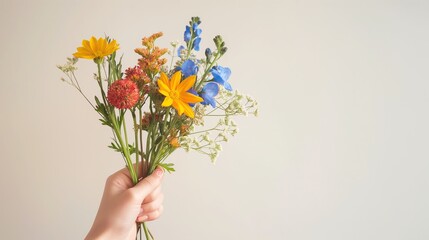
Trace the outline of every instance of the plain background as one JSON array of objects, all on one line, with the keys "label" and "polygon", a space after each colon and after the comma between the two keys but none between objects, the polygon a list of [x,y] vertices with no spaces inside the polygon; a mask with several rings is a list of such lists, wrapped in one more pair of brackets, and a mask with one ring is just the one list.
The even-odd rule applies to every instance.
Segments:
[{"label": "plain background", "polygon": [[[162,217],[149,225],[157,239],[253,239],[335,240],[350,239],[429,239],[429,146],[429,93],[429,1],[372,0],[336,1],[265,0],[261,1],[227,0],[205,1],[114,1],[110,0],[48,1],[23,1],[1,0],[0,28],[1,32],[0,85],[0,151],[1,155],[0,180],[0,239],[82,239],[92,224],[107,176],[123,167],[122,158],[107,148],[111,131],[99,124],[98,117],[75,90],[60,81],[62,74],[55,66],[64,63],[84,38],[106,34],[117,39],[121,46],[125,66],[134,66],[137,56],[132,50],[140,45],[141,38],[161,30],[166,34],[159,44],[167,47],[170,40],[182,40],[184,28],[192,16],[201,16],[203,33],[202,47],[212,47],[211,37],[222,34],[230,50],[220,63],[234,71],[230,81],[233,87],[258,99],[260,106],[260,117],[238,118],[240,133],[225,145],[216,166],[203,156],[179,151],[169,158],[176,164],[177,172],[166,176],[164,181],[165,211]],[[95,66],[85,61],[79,61],[79,79],[89,95],[95,92],[96,85],[91,76]]]}]

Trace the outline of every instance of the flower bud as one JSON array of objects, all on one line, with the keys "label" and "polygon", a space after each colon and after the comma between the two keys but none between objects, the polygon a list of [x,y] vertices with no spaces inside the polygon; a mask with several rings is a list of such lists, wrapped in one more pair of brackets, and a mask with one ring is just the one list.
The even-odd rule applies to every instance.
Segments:
[{"label": "flower bud", "polygon": [[206,48],[205,53],[206,58],[209,59],[212,57],[212,52],[210,48]]}]

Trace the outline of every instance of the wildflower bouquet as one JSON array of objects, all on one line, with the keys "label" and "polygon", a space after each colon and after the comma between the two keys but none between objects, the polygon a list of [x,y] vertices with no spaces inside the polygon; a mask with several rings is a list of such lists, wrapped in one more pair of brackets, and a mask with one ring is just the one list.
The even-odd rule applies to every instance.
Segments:
[{"label": "wildflower bouquet", "polygon": [[[228,51],[221,36],[214,37],[214,49],[207,48],[202,58],[197,55],[200,48],[202,30],[200,28],[201,20],[194,16],[186,27],[184,34],[184,44],[179,46],[179,42],[172,42],[172,51],[155,45],[155,40],[162,36],[161,32],[142,38],[142,47],[134,49],[139,56],[137,65],[122,71],[121,57],[117,58],[118,43],[114,39],[92,37],[88,40],[83,40],[73,58],[68,58],[67,63],[58,67],[67,77],[62,79],[78,91],[100,116],[101,123],[112,129],[113,139],[109,147],[121,154],[129,171],[134,184],[160,166],[169,172],[174,171],[174,165],[165,161],[167,157],[177,149],[194,150],[207,155],[214,162],[221,148],[220,144],[238,132],[237,126],[231,118],[232,116],[252,114],[257,115],[257,101],[234,90],[228,80],[232,70],[218,64],[219,59]],[[76,76],[78,58],[93,60],[97,68],[94,78],[99,87],[100,95],[94,97],[94,103],[85,95]],[[154,239],[144,223],[138,226],[141,236],[143,231],[147,239]],[[214,126],[205,127],[205,118],[217,118],[217,121],[210,121]],[[171,61],[168,65],[164,56],[168,53],[171,57]],[[137,166],[142,166],[143,173],[138,173]],[[127,126],[132,120],[132,127]],[[127,130],[132,130],[131,135]]]}]

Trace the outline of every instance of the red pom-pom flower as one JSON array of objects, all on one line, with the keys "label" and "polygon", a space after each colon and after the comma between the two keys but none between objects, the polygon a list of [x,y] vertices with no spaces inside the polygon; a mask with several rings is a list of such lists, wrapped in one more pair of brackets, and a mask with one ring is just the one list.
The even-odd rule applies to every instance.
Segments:
[{"label": "red pom-pom flower", "polygon": [[127,79],[124,79],[113,82],[108,90],[107,97],[110,104],[119,109],[129,109],[135,106],[139,99],[139,90],[137,85],[134,81]]}]

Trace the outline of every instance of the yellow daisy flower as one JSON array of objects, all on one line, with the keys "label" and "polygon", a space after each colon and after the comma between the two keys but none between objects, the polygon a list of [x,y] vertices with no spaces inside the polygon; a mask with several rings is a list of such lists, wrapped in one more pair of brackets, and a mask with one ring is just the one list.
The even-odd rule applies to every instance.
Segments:
[{"label": "yellow daisy flower", "polygon": [[179,115],[184,114],[191,118],[194,118],[194,112],[188,103],[196,103],[204,101],[202,98],[191,93],[187,92],[194,84],[196,80],[196,76],[194,75],[187,77],[184,81],[180,82],[182,76],[181,71],[177,71],[179,72],[174,73],[170,81],[165,73],[161,72],[160,78],[157,81],[160,93],[165,96],[165,98],[162,104],[163,107],[168,107],[172,105],[177,111]]},{"label": "yellow daisy flower", "polygon": [[106,39],[102,38],[96,39],[93,35],[90,40],[83,40],[82,42],[82,46],[78,48],[77,47],[77,52],[72,55],[77,58],[92,59],[102,58],[111,54],[117,50],[119,49],[119,44],[116,43],[116,40],[113,40],[109,43]]}]

